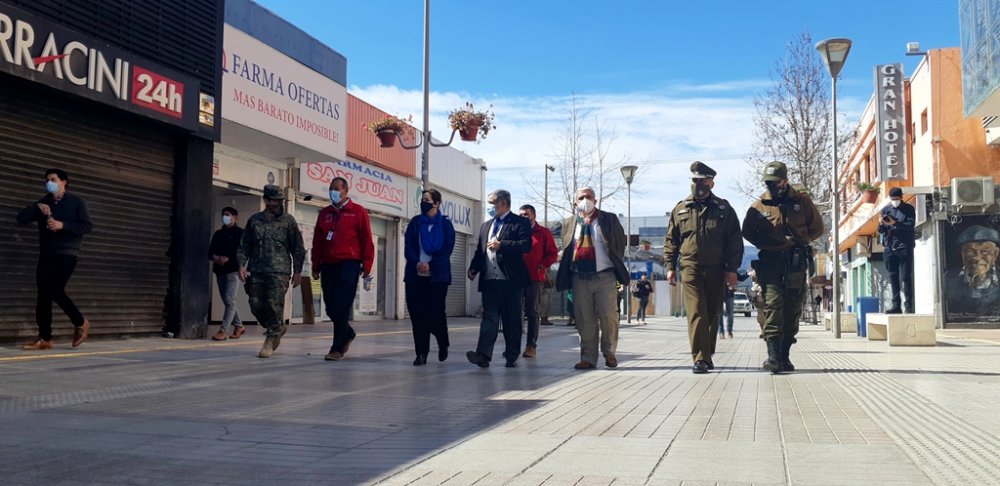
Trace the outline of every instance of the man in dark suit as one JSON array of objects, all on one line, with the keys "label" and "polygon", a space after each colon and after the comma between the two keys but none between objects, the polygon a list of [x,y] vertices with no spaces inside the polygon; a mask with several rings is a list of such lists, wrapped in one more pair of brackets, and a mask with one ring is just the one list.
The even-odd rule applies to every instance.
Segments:
[{"label": "man in dark suit", "polygon": [[491,217],[481,228],[476,252],[468,272],[468,278],[472,280],[482,273],[477,289],[482,293],[483,312],[477,349],[467,353],[468,360],[482,368],[488,367],[492,358],[494,345],[502,322],[506,347],[503,353],[507,367],[514,367],[520,354],[522,301],[524,289],[529,283],[529,274],[523,257],[531,248],[531,229],[529,220],[511,212],[511,196],[507,190],[497,190],[487,195],[488,213]]}]

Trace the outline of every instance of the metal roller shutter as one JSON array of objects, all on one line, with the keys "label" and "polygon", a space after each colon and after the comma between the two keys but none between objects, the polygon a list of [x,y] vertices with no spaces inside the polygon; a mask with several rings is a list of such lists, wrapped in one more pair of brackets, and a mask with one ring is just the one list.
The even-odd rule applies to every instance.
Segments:
[{"label": "metal roller shutter", "polygon": [[451,262],[452,284],[449,288],[446,300],[446,314],[449,316],[462,316],[466,315],[466,287],[468,283],[467,272],[468,267],[467,256],[467,242],[468,236],[461,233],[456,233],[456,237],[455,246],[450,260]]},{"label": "metal roller shutter", "polygon": [[[169,251],[173,202],[174,139],[161,126],[30,84],[4,79],[4,88],[0,94],[0,174],[0,235],[0,265],[4,274],[0,282],[0,337],[36,336],[34,313],[36,293],[34,273],[38,252],[36,226],[17,226],[15,213],[44,194],[43,172],[48,167],[60,167],[70,174],[69,189],[85,198],[94,224],[93,233],[85,237],[78,267],[66,290],[80,309],[92,322],[91,334],[127,334],[159,331],[163,324],[169,273]],[[55,336],[72,336],[72,327],[65,315],[55,305],[53,329]]]}]

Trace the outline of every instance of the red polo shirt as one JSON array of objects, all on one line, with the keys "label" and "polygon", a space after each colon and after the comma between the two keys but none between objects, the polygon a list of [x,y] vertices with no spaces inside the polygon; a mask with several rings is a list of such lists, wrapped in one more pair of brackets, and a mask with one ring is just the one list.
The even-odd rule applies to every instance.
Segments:
[{"label": "red polo shirt", "polygon": [[361,261],[363,273],[371,273],[375,254],[369,216],[366,210],[360,205],[349,200],[339,209],[332,205],[323,209],[319,214],[314,232],[311,252],[312,272],[318,272],[320,265],[338,263],[344,261]]}]

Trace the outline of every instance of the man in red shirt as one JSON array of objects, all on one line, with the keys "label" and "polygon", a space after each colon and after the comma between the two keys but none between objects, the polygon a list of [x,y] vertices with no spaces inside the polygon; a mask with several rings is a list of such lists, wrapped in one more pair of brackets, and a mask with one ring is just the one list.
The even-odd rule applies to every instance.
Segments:
[{"label": "man in red shirt", "polygon": [[327,314],[334,324],[333,344],[324,359],[335,361],[343,358],[357,335],[348,322],[357,291],[359,276],[363,275],[367,282],[371,272],[375,255],[369,216],[366,210],[348,197],[349,187],[347,180],[339,176],[332,180],[329,188],[332,204],[321,211],[318,217],[314,232],[311,252],[312,278],[321,280],[322,292]]},{"label": "man in red shirt", "polygon": [[524,260],[529,273],[530,283],[525,289],[525,295],[524,299],[528,325],[526,346],[523,356],[527,358],[532,358],[536,356],[537,341],[541,317],[547,314],[544,310],[550,303],[543,299],[544,291],[544,285],[547,269],[558,260],[558,250],[555,244],[552,232],[544,226],[536,223],[536,212],[534,207],[530,205],[524,205],[519,208],[520,215],[529,220],[531,227],[531,250],[524,254]]}]

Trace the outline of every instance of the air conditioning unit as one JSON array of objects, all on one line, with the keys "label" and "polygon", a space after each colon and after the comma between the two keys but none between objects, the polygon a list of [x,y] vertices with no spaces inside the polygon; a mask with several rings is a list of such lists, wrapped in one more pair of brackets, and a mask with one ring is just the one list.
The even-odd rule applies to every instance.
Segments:
[{"label": "air conditioning unit", "polygon": [[951,182],[951,204],[959,208],[966,207],[982,207],[991,206],[994,202],[994,185],[992,177],[969,177],[953,178]]}]

